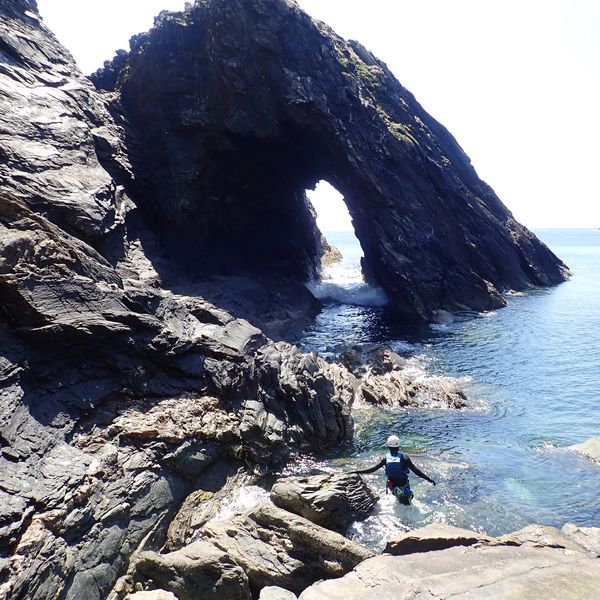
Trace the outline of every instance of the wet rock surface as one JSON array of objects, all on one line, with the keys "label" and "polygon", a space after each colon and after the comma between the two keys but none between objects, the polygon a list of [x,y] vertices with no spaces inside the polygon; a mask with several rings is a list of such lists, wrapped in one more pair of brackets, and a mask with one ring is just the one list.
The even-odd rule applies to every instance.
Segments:
[{"label": "wet rock surface", "polygon": [[455,378],[439,376],[417,376],[412,372],[408,361],[386,346],[368,344],[347,349],[339,354],[338,360],[351,371],[357,380],[357,398],[371,405],[391,408],[395,407],[410,406],[416,407],[463,408],[468,405],[468,400]]},{"label": "wet rock surface", "polygon": [[580,454],[593,461],[600,463],[600,438],[592,438],[584,442],[571,446],[570,445],[570,449]]},{"label": "wet rock surface", "polygon": [[328,475],[305,477],[289,477],[278,480],[271,489],[270,496],[273,503],[280,508],[302,516],[315,523],[332,530],[344,533],[352,522],[366,519],[370,514],[379,498],[369,488],[359,475],[351,474],[334,474]]}]

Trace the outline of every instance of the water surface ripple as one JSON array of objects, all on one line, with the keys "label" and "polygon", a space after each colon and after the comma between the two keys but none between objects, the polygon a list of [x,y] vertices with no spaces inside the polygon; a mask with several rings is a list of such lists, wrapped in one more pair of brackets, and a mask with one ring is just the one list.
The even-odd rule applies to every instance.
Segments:
[{"label": "water surface ripple", "polygon": [[[365,477],[383,496],[375,513],[365,522],[354,526],[351,534],[377,549],[388,534],[440,520],[498,536],[532,522],[558,526],[571,521],[583,526],[600,526],[598,495],[600,488],[600,468],[565,447],[600,435],[600,230],[547,230],[535,233],[572,268],[572,280],[558,286],[507,296],[508,307],[490,314],[462,314],[451,324],[412,329],[396,324],[384,307],[328,304],[311,328],[299,342],[302,348],[326,354],[346,345],[371,342],[387,343],[431,374],[460,377],[467,392],[476,402],[472,411],[427,410],[385,411],[367,408],[356,412],[357,429],[355,442],[316,466],[327,469],[346,469],[373,464],[385,451],[381,444],[391,432],[399,434],[404,448],[424,470],[440,482],[435,488],[414,477],[415,505],[404,508],[385,495],[382,471]],[[351,238],[337,233],[326,237],[354,260],[359,253]]]}]

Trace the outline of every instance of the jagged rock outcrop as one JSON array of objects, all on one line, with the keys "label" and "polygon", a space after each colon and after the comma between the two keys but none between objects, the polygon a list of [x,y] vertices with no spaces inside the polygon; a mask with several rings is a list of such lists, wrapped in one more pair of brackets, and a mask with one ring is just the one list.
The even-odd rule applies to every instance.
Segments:
[{"label": "jagged rock outcrop", "polygon": [[137,550],[161,547],[171,518],[187,495],[200,487],[214,493],[244,465],[275,464],[295,449],[336,443],[352,436],[351,406],[355,380],[343,367],[334,367],[314,356],[303,357],[291,345],[273,345],[257,327],[206,300],[189,279],[167,288],[182,271],[155,244],[150,227],[118,182],[132,176],[120,132],[94,87],[80,74],[71,57],[44,26],[32,1],[8,0],[0,5],[0,402],[0,598],[105,598]]},{"label": "jagged rock outcrop", "polygon": [[371,551],[337,533],[319,526],[304,518],[280,509],[270,504],[261,504],[247,513],[225,521],[210,522],[201,532],[201,539],[211,543],[224,552],[243,568],[248,577],[252,590],[256,593],[265,586],[274,585],[299,593],[309,585],[319,580],[342,576],[361,562],[374,555]]},{"label": "jagged rock outcrop", "polygon": [[321,241],[323,252],[321,258],[321,270],[322,270],[343,260],[343,256],[340,250],[336,247],[330,245],[327,241],[323,235]]},{"label": "jagged rock outcrop", "polygon": [[373,509],[379,497],[373,493],[359,475],[353,474],[333,474],[307,477],[289,477],[280,479],[273,485],[270,495],[272,502],[278,507],[302,516],[319,525],[344,534],[352,522],[366,519]]},{"label": "jagged rock outcrop", "polygon": [[267,269],[308,279],[318,267],[319,239],[304,190],[325,178],[343,194],[365,253],[364,266],[368,278],[384,288],[396,309],[411,319],[432,319],[438,310],[487,309],[504,305],[500,291],[563,282],[567,269],[534,235],[517,223],[492,190],[478,178],[467,157],[447,130],[432,118],[381,62],[356,42],[346,42],[324,24],[312,21],[292,0],[200,0],[183,13],[162,13],[153,30],[133,39],[130,55],[92,77],[98,87],[115,93],[129,120],[127,143],[137,181],[128,188],[138,201],[165,223],[165,241],[173,250],[194,248],[199,268],[223,272]]},{"label": "jagged rock outcrop", "polygon": [[463,598],[470,599],[545,597],[558,596],[574,600],[594,597],[600,587],[600,567],[598,555],[576,542],[568,526],[560,532],[553,528],[533,526],[501,538],[492,538],[477,533],[438,524],[404,534],[396,541],[391,540],[387,546],[398,555],[385,554],[365,561],[343,578],[318,583],[305,590],[300,596],[300,600],[368,600],[374,598],[382,600]]},{"label": "jagged rock outcrop", "polygon": [[439,376],[417,376],[413,373],[409,374],[410,364],[387,346],[367,344],[362,347],[358,346],[345,350],[339,356],[339,361],[347,367],[357,379],[357,398],[371,405],[385,407],[417,407],[464,408],[467,404],[467,398],[455,378]]},{"label": "jagged rock outcrop", "polygon": [[[163,14],[153,31],[134,39],[133,48],[96,77],[98,93],[40,19],[34,0],[3,0],[0,11],[0,598],[103,600],[139,553],[161,549],[174,514],[193,491],[208,501],[241,470],[283,462],[291,452],[335,445],[352,437],[351,405],[357,393],[357,379],[345,367],[270,340],[261,329],[282,338],[290,325],[314,313],[318,305],[299,283],[317,271],[321,241],[303,191],[319,178],[328,178],[345,194],[365,249],[370,275],[384,286],[401,312],[411,317],[429,318],[437,308],[482,307],[498,304],[497,289],[559,282],[564,268],[528,232],[520,228],[476,176],[458,147],[376,60],[355,43],[346,43],[285,0],[201,1],[181,15]],[[183,526],[171,529],[178,546],[197,525],[182,516]],[[431,237],[423,221],[436,225]]]}]

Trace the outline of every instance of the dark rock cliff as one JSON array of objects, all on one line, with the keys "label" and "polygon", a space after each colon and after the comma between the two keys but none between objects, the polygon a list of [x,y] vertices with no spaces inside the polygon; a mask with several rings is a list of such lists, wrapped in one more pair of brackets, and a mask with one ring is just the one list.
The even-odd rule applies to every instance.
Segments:
[{"label": "dark rock cliff", "polygon": [[357,44],[346,42],[284,0],[199,2],[182,14],[162,14],[152,32],[136,37],[131,50],[94,77],[99,93],[43,24],[33,0],[4,0],[0,5],[0,599],[105,598],[137,550],[159,548],[172,515],[191,491],[216,491],[240,469],[276,465],[292,451],[336,445],[352,436],[350,409],[359,385],[347,368],[298,351],[287,342],[272,342],[256,324],[272,336],[316,308],[300,281],[316,274],[321,240],[303,191],[320,178],[328,179],[344,193],[365,251],[369,276],[385,287],[399,311],[412,318],[430,318],[436,309],[485,308],[502,302],[497,290],[560,282],[565,267],[512,217],[476,175],[450,135],[427,115],[382,65]]},{"label": "dark rock cliff", "polygon": [[183,14],[161,13],[153,30],[132,40],[132,51],[92,77],[98,87],[114,90],[129,120],[127,144],[137,180],[129,187],[134,198],[166,226],[165,238],[204,270],[246,272],[260,268],[308,279],[317,266],[318,236],[303,191],[325,178],[344,195],[365,254],[365,274],[385,289],[397,311],[412,319],[432,319],[436,310],[487,309],[504,305],[500,291],[563,282],[567,269],[533,234],[517,223],[489,186],[479,179],[466,156],[449,132],[428,114],[382,63],[356,42],[346,42],[325,25],[313,21],[290,0],[201,0]]}]

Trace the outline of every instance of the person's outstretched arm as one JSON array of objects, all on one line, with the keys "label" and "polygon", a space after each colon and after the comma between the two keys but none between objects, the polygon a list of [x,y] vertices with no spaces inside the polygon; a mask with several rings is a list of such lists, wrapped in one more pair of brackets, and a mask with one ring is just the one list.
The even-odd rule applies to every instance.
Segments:
[{"label": "person's outstretched arm", "polygon": [[409,457],[405,456],[406,463],[410,470],[418,476],[430,482],[431,483],[435,486],[436,484],[434,480],[429,477],[414,465]]},{"label": "person's outstretched arm", "polygon": [[381,459],[381,460],[378,464],[370,468],[360,470],[352,471],[352,473],[361,474],[366,474],[371,473],[379,469],[385,465],[386,461],[385,457]]}]

